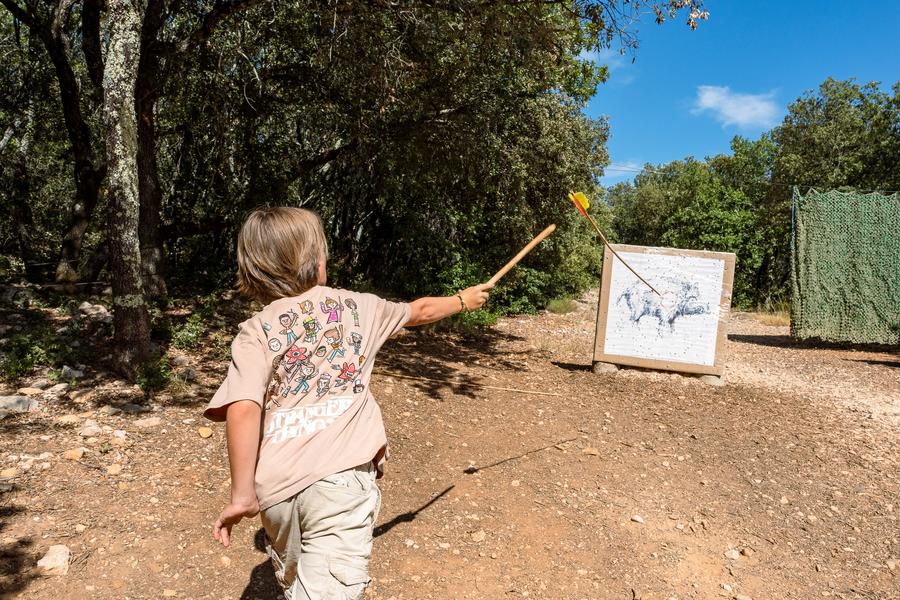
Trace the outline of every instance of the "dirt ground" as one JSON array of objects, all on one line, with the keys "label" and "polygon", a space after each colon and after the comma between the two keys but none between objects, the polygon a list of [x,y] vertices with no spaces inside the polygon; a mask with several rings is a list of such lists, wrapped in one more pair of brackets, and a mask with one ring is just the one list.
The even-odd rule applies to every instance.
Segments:
[{"label": "dirt ground", "polygon": [[[725,387],[716,387],[679,375],[627,370],[597,376],[590,371],[595,294],[582,299],[574,313],[508,318],[477,339],[426,331],[408,332],[393,339],[379,356],[372,388],[384,411],[392,453],[376,535],[367,599],[495,598],[655,600],[724,598],[781,599],[843,598],[900,599],[900,357],[886,352],[812,347],[789,340],[787,328],[763,325],[750,314],[735,314],[730,323]],[[228,480],[223,427],[215,425],[209,438],[199,436],[200,410],[227,366],[198,352],[185,361],[200,374],[198,383],[154,400],[145,414],[109,410],[137,400],[138,391],[90,372],[59,400],[42,402],[42,410],[0,420],[0,468],[17,470],[0,484],[0,596],[56,600],[90,598],[277,598],[272,571],[262,553],[258,519],[237,526],[234,545],[225,551],[211,539],[210,525],[227,498]],[[67,544],[73,556],[67,576],[40,575],[34,565],[52,544]],[[97,420],[98,436],[79,436],[86,419]],[[470,386],[465,382],[555,394],[541,395]],[[79,460],[66,459],[65,451],[86,448]],[[440,378],[441,384],[399,377]]]}]

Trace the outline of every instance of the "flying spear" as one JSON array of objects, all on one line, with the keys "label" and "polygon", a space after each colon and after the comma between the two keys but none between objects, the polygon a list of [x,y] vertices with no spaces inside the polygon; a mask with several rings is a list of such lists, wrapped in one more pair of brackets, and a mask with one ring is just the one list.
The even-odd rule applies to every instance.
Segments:
[{"label": "flying spear", "polygon": [[636,272],[612,247],[608,240],[591,216],[586,212],[590,205],[586,195],[582,192],[574,192],[570,191],[568,194],[569,199],[573,202],[579,211],[590,223],[606,246],[616,258],[636,276],[639,280],[645,284],[655,293],[662,298],[661,293]]}]

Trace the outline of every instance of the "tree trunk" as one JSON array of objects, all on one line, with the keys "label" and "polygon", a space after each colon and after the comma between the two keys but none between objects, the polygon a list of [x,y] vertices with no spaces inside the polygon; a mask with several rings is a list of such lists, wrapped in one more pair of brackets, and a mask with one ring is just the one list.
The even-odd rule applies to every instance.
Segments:
[{"label": "tree trunk", "polygon": [[140,206],[139,231],[144,289],[148,297],[164,299],[167,293],[164,275],[164,255],[160,231],[162,197],[159,182],[156,155],[156,135],[154,117],[155,98],[138,102],[138,131],[137,164]]},{"label": "tree trunk", "polygon": [[36,266],[36,258],[33,251],[32,236],[34,229],[33,216],[30,203],[30,181],[28,171],[28,158],[34,127],[34,115],[33,108],[29,105],[26,111],[27,117],[22,136],[19,141],[13,166],[14,182],[11,198],[12,199],[10,212],[15,229],[15,235],[20,257],[23,262],[26,280],[32,282],[40,281],[40,271]]},{"label": "tree trunk", "polygon": [[77,280],[77,267],[84,234],[90,223],[92,213],[97,203],[106,168],[103,163],[97,163],[91,132],[82,112],[80,87],[72,65],[61,16],[57,14],[52,23],[35,26],[35,30],[42,41],[54,66],[58,82],[63,115],[74,158],[75,197],[71,212],[71,224],[63,239],[56,274],[57,282],[69,282]]},{"label": "tree trunk", "polygon": [[164,254],[160,229],[161,225],[162,195],[159,182],[156,148],[155,106],[159,97],[160,47],[157,37],[164,21],[164,2],[160,0],[149,0],[142,24],[140,54],[135,92],[138,133],[137,164],[140,205],[139,228],[144,292],[148,298],[164,299],[166,294]]},{"label": "tree trunk", "polygon": [[140,247],[138,231],[139,209],[137,154],[137,126],[135,108],[135,88],[140,48],[141,12],[134,0],[108,0],[109,45],[103,79],[104,89],[103,113],[106,136],[108,175],[108,244],[113,293],[113,310],[115,337],[117,347],[116,368],[129,378],[135,378],[149,359],[150,352],[149,315],[143,294]]},{"label": "tree trunk", "polygon": [[93,290],[95,286],[99,286],[101,290],[107,284],[99,282],[100,276],[107,265],[109,260],[108,245],[105,239],[95,248],[93,253],[84,262],[80,274],[80,281],[93,284],[87,288]]}]

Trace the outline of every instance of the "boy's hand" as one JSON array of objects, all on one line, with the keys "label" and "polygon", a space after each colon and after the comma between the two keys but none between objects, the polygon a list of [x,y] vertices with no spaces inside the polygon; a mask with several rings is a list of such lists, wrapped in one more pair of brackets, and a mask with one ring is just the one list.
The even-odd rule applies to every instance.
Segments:
[{"label": "boy's hand", "polygon": [[475,310],[481,308],[487,302],[489,295],[487,291],[492,288],[495,284],[487,283],[476,285],[460,291],[460,295],[466,306],[467,310]]},{"label": "boy's hand", "polygon": [[221,542],[224,547],[229,547],[232,527],[245,517],[253,517],[259,513],[259,501],[254,497],[254,498],[237,502],[233,500],[229,505],[224,508],[214,525],[213,531],[213,535],[215,539]]}]

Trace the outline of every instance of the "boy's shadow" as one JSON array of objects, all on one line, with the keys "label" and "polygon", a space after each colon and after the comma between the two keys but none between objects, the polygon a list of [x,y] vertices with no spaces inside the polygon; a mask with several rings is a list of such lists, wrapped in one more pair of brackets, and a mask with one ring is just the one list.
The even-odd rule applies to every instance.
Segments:
[{"label": "boy's shadow", "polygon": [[[277,584],[271,562],[266,555],[266,559],[252,570],[249,581],[240,597],[240,600],[272,600],[282,597],[280,588]],[[265,532],[261,527],[256,533],[254,540],[254,545],[258,551],[265,553]]]}]

